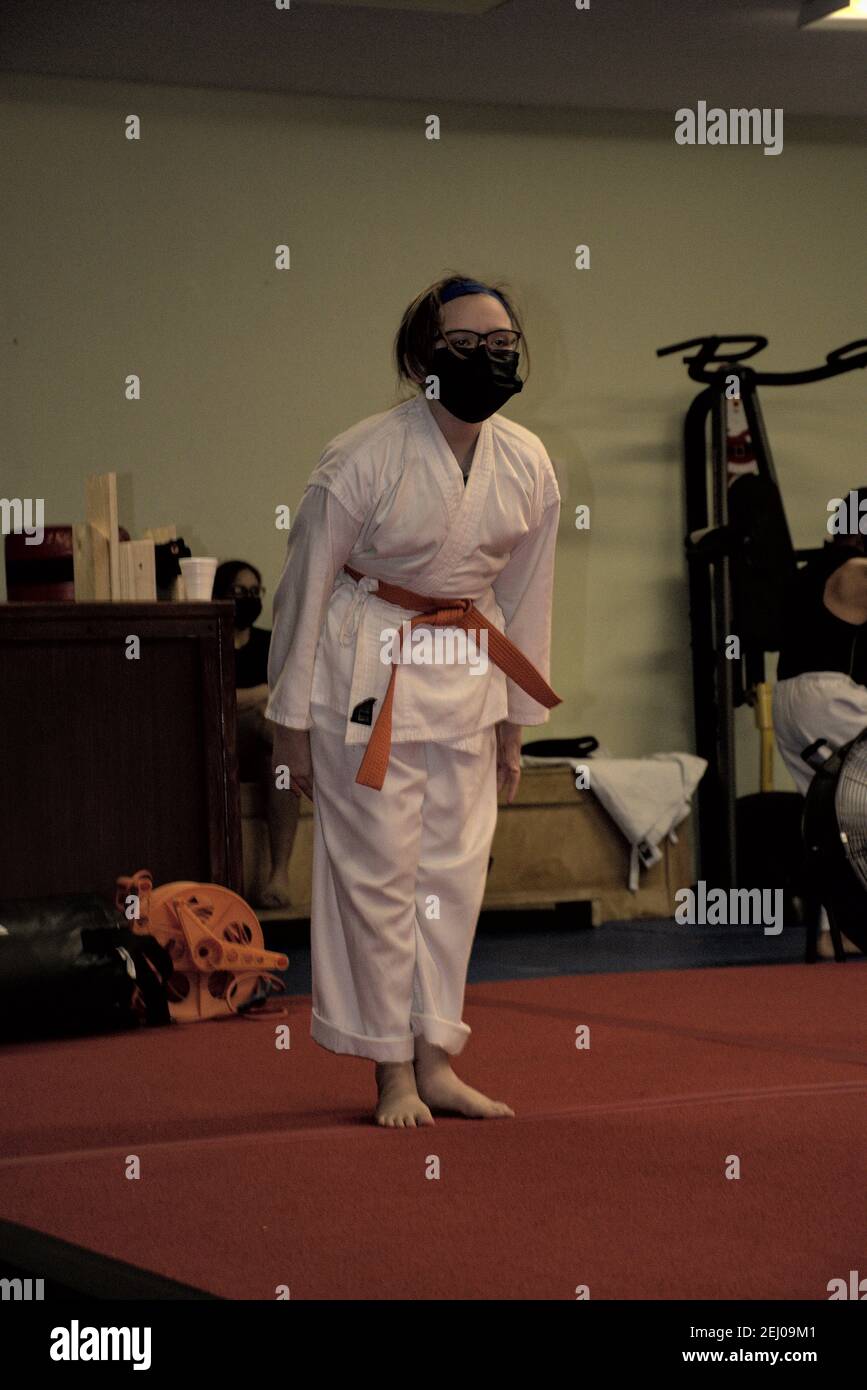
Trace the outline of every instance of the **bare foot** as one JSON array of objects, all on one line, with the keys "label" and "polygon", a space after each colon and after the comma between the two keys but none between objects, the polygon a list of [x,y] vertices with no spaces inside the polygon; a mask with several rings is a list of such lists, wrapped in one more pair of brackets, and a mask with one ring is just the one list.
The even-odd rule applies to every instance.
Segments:
[{"label": "bare foot", "polygon": [[289,907],[291,903],[287,873],[285,871],[272,876],[260,894],[260,900],[258,905],[266,908]]},{"label": "bare foot", "polygon": [[417,1093],[431,1109],[444,1110],[475,1118],[514,1117],[514,1111],[505,1103],[493,1100],[460,1080],[452,1070],[445,1050],[429,1043],[419,1035],[415,1040],[415,1072]]},{"label": "bare foot", "polygon": [[432,1076],[417,1078],[417,1092],[431,1109],[452,1111],[468,1117],[481,1118],[514,1117],[515,1113],[507,1104],[493,1100],[463,1082],[447,1067],[445,1071]]},{"label": "bare foot", "polygon": [[416,1088],[413,1062],[402,1063],[380,1063],[376,1065],[376,1079],[379,1095],[379,1099],[375,1114],[376,1124],[385,1127],[416,1127],[435,1123],[428,1107],[420,1097]]}]

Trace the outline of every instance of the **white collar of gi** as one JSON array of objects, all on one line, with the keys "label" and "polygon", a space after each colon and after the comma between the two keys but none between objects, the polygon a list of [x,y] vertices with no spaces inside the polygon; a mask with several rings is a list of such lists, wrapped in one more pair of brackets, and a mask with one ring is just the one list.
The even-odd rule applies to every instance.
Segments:
[{"label": "white collar of gi", "polygon": [[447,501],[459,506],[474,487],[479,487],[485,480],[492,461],[492,446],[493,428],[490,417],[482,423],[476,443],[472,462],[465,485],[463,471],[432,413],[427,400],[422,394],[410,403],[415,408],[412,417],[422,433],[425,442],[433,446],[433,453],[440,466],[437,472],[437,479]]}]

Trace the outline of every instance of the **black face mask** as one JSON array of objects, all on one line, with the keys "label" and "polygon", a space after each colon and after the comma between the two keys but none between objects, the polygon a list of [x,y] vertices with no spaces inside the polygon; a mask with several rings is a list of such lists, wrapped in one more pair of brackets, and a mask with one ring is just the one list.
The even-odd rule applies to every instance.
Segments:
[{"label": "black face mask", "polygon": [[466,422],[478,423],[486,419],[523,388],[523,381],[515,374],[520,354],[514,351],[500,353],[496,358],[490,357],[485,347],[480,345],[465,357],[459,357],[446,347],[434,350],[429,374],[439,378],[440,401],[451,414]]},{"label": "black face mask", "polygon": [[262,609],[261,600],[254,598],[245,598],[241,599],[235,599],[234,604],[235,616],[234,620],[236,630],[241,631],[251,627],[261,613]]}]

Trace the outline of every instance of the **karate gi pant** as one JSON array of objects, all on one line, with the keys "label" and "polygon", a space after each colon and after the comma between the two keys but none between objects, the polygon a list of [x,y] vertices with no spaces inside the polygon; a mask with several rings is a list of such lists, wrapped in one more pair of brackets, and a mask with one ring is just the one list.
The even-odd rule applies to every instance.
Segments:
[{"label": "karate gi pant", "polygon": [[480,731],[479,751],[456,748],[445,742],[394,742],[384,783],[379,792],[354,782],[366,745],[345,745],[342,735],[316,726],[314,716],[311,740],[314,787],[314,831],[311,924],[313,991],[312,1038],[330,1051],[391,1063],[412,1060],[415,1034],[453,1054],[461,1052],[472,1030],[461,1020],[467,969],[484,888],[497,814],[495,725]]},{"label": "karate gi pant", "polygon": [[[843,673],[829,672],[811,672],[776,682],[773,693],[773,721],[775,736],[782,757],[802,795],[806,795],[815,772],[800,756],[802,750],[819,738],[826,738],[835,750],[857,736],[867,727],[867,688]],[[824,906],[820,915],[820,929],[825,933],[831,929]]]},{"label": "karate gi pant", "polygon": [[827,672],[812,672],[776,682],[773,693],[773,724],[778,747],[799,791],[805,796],[815,771],[801,758],[801,752],[817,739],[823,736],[836,749],[858,736],[867,726],[867,688],[843,673]]}]

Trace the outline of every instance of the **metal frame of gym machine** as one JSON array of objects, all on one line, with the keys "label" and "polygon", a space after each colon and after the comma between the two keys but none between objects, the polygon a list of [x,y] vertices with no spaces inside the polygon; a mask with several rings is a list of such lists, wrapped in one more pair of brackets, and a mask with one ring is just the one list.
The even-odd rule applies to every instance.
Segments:
[{"label": "metal frame of gym machine", "polygon": [[[724,889],[738,888],[734,709],[745,703],[755,704],[757,689],[765,686],[765,651],[742,645],[742,661],[727,660],[724,647],[733,622],[731,567],[734,540],[729,530],[726,411],[726,381],[735,374],[759,474],[779,488],[758,398],[757,386],[793,386],[824,380],[867,365],[867,339],[856,340],[829,353],[823,366],[796,372],[762,372],[740,365],[768,346],[768,339],[757,334],[700,337],[656,350],[659,357],[693,348],[697,350],[683,358],[691,380],[706,384],[687,410],[683,434],[690,618],[696,750],[709,764],[698,790],[698,813],[700,877]],[[707,418],[711,417],[710,461],[713,495],[709,504]],[[816,555],[817,549],[792,551],[795,562]],[[780,496],[781,520],[786,523]]]}]

